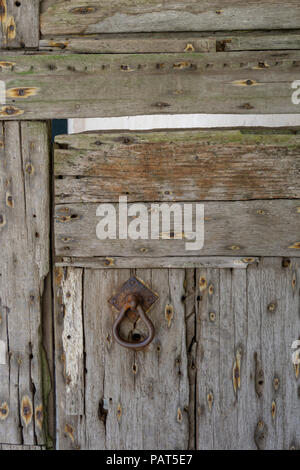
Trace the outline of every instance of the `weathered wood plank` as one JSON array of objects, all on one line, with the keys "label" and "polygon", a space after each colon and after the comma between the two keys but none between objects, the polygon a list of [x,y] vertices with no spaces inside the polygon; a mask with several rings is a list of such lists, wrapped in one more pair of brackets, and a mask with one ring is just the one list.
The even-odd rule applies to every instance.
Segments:
[{"label": "weathered wood plank", "polygon": [[259,262],[259,258],[254,257],[250,258],[226,257],[216,257],[212,256],[208,257],[204,257],[200,256],[196,257],[191,256],[187,257],[171,256],[165,256],[163,257],[145,257],[141,258],[127,257],[116,257],[112,258],[106,257],[81,258],[67,257],[57,257],[55,263],[56,266],[61,267],[65,266],[91,268],[95,269],[102,268],[109,269],[148,268],[198,268],[202,267],[207,268],[233,268],[246,269],[249,264]]},{"label": "weathered wood plank", "polygon": [[[263,258],[260,264],[251,265],[247,270],[213,269],[186,270],[182,269],[160,269],[116,270],[65,268],[56,268],[57,329],[56,342],[61,345],[57,371],[59,413],[58,418],[58,448],[63,449],[180,449],[193,448],[195,439],[197,449],[279,449],[299,448],[298,368],[293,366],[291,344],[299,335],[300,324],[298,286],[300,267],[298,259]],[[113,341],[111,331],[114,315],[106,300],[133,274],[141,278],[158,293],[159,299],[149,314],[155,325],[156,335],[153,342],[145,352],[136,353],[123,349]],[[79,347],[81,368],[85,370],[85,380],[77,382],[85,403],[84,410],[68,414],[65,407],[66,389],[71,384],[64,374],[65,364],[62,335],[65,309],[63,299],[69,304],[77,304],[78,296],[82,296],[82,308],[76,308],[82,323],[79,330],[84,332],[84,342]],[[135,326],[125,319],[122,332],[128,339],[133,334],[144,334],[144,327],[139,321]],[[83,282],[70,292],[69,280],[81,278]],[[76,340],[77,334],[74,329],[70,341]]]},{"label": "weathered wood plank", "polygon": [[0,444],[0,450],[5,451],[40,451],[45,449],[41,446],[32,446],[12,445]]},{"label": "weathered wood plank", "polygon": [[253,32],[243,31],[226,33],[218,32],[194,33],[150,33],[128,34],[101,34],[89,36],[71,37],[65,37],[59,36],[46,39],[41,39],[39,43],[39,50],[49,52],[64,53],[157,53],[224,52],[278,50],[300,50],[300,35],[298,31],[276,31]]},{"label": "weathered wood plank", "polygon": [[[205,232],[204,247],[201,251],[186,251],[184,243],[188,240],[172,239],[150,239],[150,232],[148,232],[149,239],[134,240],[128,239],[111,239],[101,240],[96,238],[96,227],[101,218],[96,216],[97,204],[77,204],[57,205],[55,211],[55,237],[56,255],[62,256],[85,257],[93,257],[98,256],[107,258],[124,256],[129,257],[195,256],[230,256],[237,254],[242,257],[265,256],[299,256],[299,200],[281,200],[265,201],[260,200],[240,202],[205,202],[204,207],[205,216],[204,223]],[[151,204],[146,203],[145,207],[150,215]],[[128,222],[133,221],[135,216],[130,216]],[[115,222],[118,228],[118,216]],[[115,203],[116,215],[118,209]],[[178,203],[181,208],[183,203]],[[151,224],[149,220],[148,229]]]},{"label": "weathered wood plank", "polygon": [[1,109],[0,118],[36,119],[44,118],[115,116],[125,115],[191,113],[250,113],[254,114],[267,113],[296,113],[298,108],[292,101],[293,92],[292,83],[298,79],[298,67],[300,63],[300,52],[290,51],[281,52],[275,51],[267,52],[242,52],[208,54],[204,53],[176,54],[121,54],[17,55],[5,55],[5,63],[1,68],[1,79],[5,82],[7,102]]},{"label": "weathered wood plank", "polygon": [[0,387],[0,443],[21,445],[46,444],[46,424],[44,420],[46,404],[43,385],[46,381],[44,360],[41,353],[41,309],[45,278],[49,271],[49,164],[48,129],[47,123],[35,122],[11,122],[1,124],[1,166],[0,175],[1,215],[0,232],[2,251],[0,285],[0,301],[1,309],[0,338],[6,354],[2,355],[0,369],[1,376]]},{"label": "weathered wood plank", "polygon": [[75,37],[57,37],[49,39],[41,39],[39,43],[39,50],[51,52],[53,51],[57,52],[88,53],[163,53],[216,52],[216,39],[213,37],[203,37],[196,35],[185,33],[169,34],[161,34],[149,33],[151,34],[117,35],[99,35]]},{"label": "weathered wood plank", "polygon": [[37,49],[39,44],[39,8],[40,0],[35,0],[26,1],[24,0],[18,1],[12,0],[0,0],[0,49],[4,49],[33,48]]},{"label": "weathered wood plank", "polygon": [[[141,133],[132,132],[107,134],[95,133],[90,135],[82,134],[73,139],[59,136],[56,141],[58,147],[55,151],[54,171],[55,177],[55,203],[100,202],[118,201],[120,195],[127,195],[129,201],[171,201],[220,200],[285,199],[300,198],[300,137],[296,135],[278,135],[273,140],[267,135],[257,133],[252,136],[237,131],[197,131]],[[84,142],[93,149],[84,149]]]},{"label": "weathered wood plank", "polygon": [[102,1],[100,6],[97,0],[73,0],[69,3],[62,0],[43,0],[41,12],[41,31],[43,35],[139,32],[172,31],[201,31],[271,29],[295,29],[299,27],[300,13],[300,8],[297,0],[291,0],[287,2],[276,0],[254,1],[246,3],[239,0],[225,0],[221,3],[215,0],[207,0],[199,2],[198,0],[177,0],[162,3],[158,0],[148,0],[144,2],[138,2],[131,0],[120,0],[113,2],[106,0]]},{"label": "weathered wood plank", "polygon": [[196,340],[198,344],[197,365],[197,392],[198,396],[197,435],[197,445],[199,449],[280,449],[299,448],[299,429],[298,382],[292,362],[291,345],[299,336],[299,296],[293,294],[297,289],[299,273],[299,260],[265,259],[260,264],[250,266],[247,271],[213,270],[198,270],[197,277],[199,300],[199,312]]},{"label": "weathered wood plank", "polygon": [[277,32],[263,33],[248,33],[242,34],[233,32],[226,36],[221,37],[221,33],[215,37],[216,41],[216,50],[219,52],[247,51],[278,50],[298,50],[300,47],[300,35],[296,32],[291,32],[287,33],[282,31],[275,31]]},{"label": "weathered wood plank", "polygon": [[[187,351],[186,347],[184,306],[181,301],[184,290],[185,270],[161,270],[140,270],[135,273],[154,289],[159,289],[160,295],[159,301],[151,310],[151,318],[157,328],[155,339],[145,352],[137,354],[122,348],[112,340],[111,332],[114,315],[107,300],[130,275],[130,270],[84,270],[82,287],[83,305],[82,325],[80,329],[84,331],[84,355],[79,357],[85,371],[85,379],[80,385],[85,405],[82,415],[68,413],[63,404],[65,400],[69,380],[63,375],[65,352],[57,370],[59,414],[58,445],[59,449],[81,448],[100,449],[184,449],[188,446],[189,430],[187,410],[189,403],[189,386],[187,374]],[[69,302],[74,301],[74,292],[67,287],[67,280],[82,275],[80,270],[72,268],[57,268],[56,273],[58,299],[62,299],[70,292]],[[143,328],[139,323],[134,327],[128,322],[123,328],[130,334],[143,334]],[[63,352],[62,323],[56,329],[56,342],[61,345]],[[174,315],[169,322],[163,315],[167,305],[174,309]],[[62,317],[62,304],[58,300],[57,320]],[[69,340],[75,340],[76,331]]]}]

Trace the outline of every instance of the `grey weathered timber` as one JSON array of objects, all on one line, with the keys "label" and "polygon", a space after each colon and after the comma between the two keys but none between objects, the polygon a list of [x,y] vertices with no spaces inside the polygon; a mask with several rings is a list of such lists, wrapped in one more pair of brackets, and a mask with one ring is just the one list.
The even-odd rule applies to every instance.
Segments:
[{"label": "grey weathered timber", "polygon": [[14,445],[10,445],[0,444],[0,450],[5,451],[37,451],[43,450],[43,447],[41,446],[30,446]]},{"label": "grey weathered timber", "polygon": [[[120,348],[112,339],[112,324],[115,316],[106,300],[130,277],[131,270],[83,270],[75,268],[56,268],[56,295],[57,309],[56,320],[57,374],[56,378],[58,398],[58,428],[57,445],[59,449],[81,448],[101,449],[184,449],[188,447],[189,431],[189,388],[187,368],[187,350],[185,334],[185,308],[180,299],[184,293],[185,270],[181,269],[175,270],[137,270],[133,272],[159,293],[160,298],[151,311],[151,318],[157,326],[156,338],[146,351],[138,354]],[[123,334],[144,334],[143,327],[138,323],[135,327],[126,321],[122,329]],[[167,305],[174,310],[174,317],[164,313]],[[69,392],[73,390],[71,404]]]},{"label": "grey weathered timber", "polygon": [[239,0],[224,0],[220,3],[216,0],[176,0],[164,2],[157,0],[150,0],[139,2],[132,0],[102,0],[100,5],[97,0],[74,0],[66,2],[65,0],[43,0],[41,7],[41,31],[43,35],[78,34],[140,32],[175,31],[204,31],[269,29],[294,29],[299,28],[300,16],[300,6],[297,0],[284,1],[280,0],[270,0],[246,2]]},{"label": "grey weathered timber", "polygon": [[[257,264],[252,264],[246,269],[117,269],[111,270],[56,267],[56,322],[58,423],[58,449],[188,449],[287,449],[299,447],[299,426],[300,410],[298,404],[299,367],[293,366],[291,345],[299,336],[299,285],[300,267],[298,259],[264,258]],[[107,301],[133,273],[156,291],[160,298],[149,313],[157,331],[154,341],[144,352],[135,353],[121,348],[112,338],[112,324],[116,314]],[[127,320],[122,323],[122,335],[129,338],[133,335],[146,335],[141,321],[134,325]]]},{"label": "grey weathered timber", "polygon": [[194,33],[160,33],[151,34],[134,34],[98,35],[74,37],[57,37],[49,39],[41,39],[39,42],[39,50],[44,51],[60,53],[72,52],[73,53],[163,53],[216,52],[216,40],[214,37],[204,36]]},{"label": "grey weathered timber", "polygon": [[74,267],[80,267],[96,269],[101,268],[109,269],[148,268],[194,268],[198,267],[211,268],[235,268],[246,269],[249,264],[259,262],[259,258],[253,257],[244,258],[232,257],[220,257],[212,256],[208,257],[198,256],[182,256],[146,257],[139,258],[127,257],[94,257],[90,258],[72,257],[56,257],[55,261],[55,265],[59,267],[69,266]]},{"label": "grey weathered timber", "polygon": [[57,204],[64,203],[118,201],[120,195],[127,195],[128,201],[187,201],[271,199],[300,199],[300,136],[291,134],[280,134],[280,130],[273,130],[279,134],[264,135],[263,131],[252,134],[243,134],[240,130],[228,131],[200,131],[178,131],[139,133],[134,132],[81,134],[77,136],[61,136],[56,138],[54,170],[55,180],[55,200]]},{"label": "grey weathered timber", "polygon": [[234,32],[227,35],[220,33],[215,36],[216,43],[216,50],[219,52],[239,51],[270,50],[298,50],[300,47],[300,37],[299,32],[276,31],[267,33],[257,32],[246,32],[243,34]]},{"label": "grey weathered timber", "polygon": [[0,0],[0,49],[37,49],[39,44],[39,0],[22,0],[18,1],[12,0]]},{"label": "grey weathered timber", "polygon": [[300,50],[300,37],[299,30],[293,31],[288,31],[280,30],[278,31],[251,32],[245,31],[223,33],[225,32],[187,33],[150,33],[128,34],[100,34],[63,37],[59,36],[46,39],[39,40],[39,50],[43,51],[59,53],[160,53],[220,52],[241,51],[282,50]]},{"label": "grey weathered timber", "polygon": [[200,296],[197,311],[196,339],[199,353],[197,357],[197,445],[199,449],[282,449],[299,448],[300,431],[299,424],[300,413],[298,392],[299,380],[299,369],[293,365],[291,344],[299,337],[300,326],[299,315],[299,260],[288,260],[284,263],[279,259],[264,259],[257,265],[252,265],[246,270],[197,270],[198,292]]},{"label": "grey weathered timber", "polygon": [[292,96],[295,91],[292,87],[293,82],[298,80],[298,67],[300,63],[300,51],[267,51],[265,52],[201,53],[163,54],[125,54],[5,55],[1,64],[1,79],[5,82],[7,102],[0,109],[0,119],[37,119],[71,117],[117,116],[121,115],[207,113],[259,114],[264,113],[296,113],[299,107],[292,102]]},{"label": "grey weathered timber", "polygon": [[16,445],[50,445],[47,429],[47,400],[49,392],[49,377],[47,371],[47,362],[42,343],[42,313],[41,308],[43,301],[44,282],[49,270],[49,163],[48,124],[39,122],[4,122],[0,128],[1,137],[0,204],[0,237],[2,250],[1,257],[0,294],[0,443]]},{"label": "grey weathered timber", "polygon": [[[299,200],[256,200],[252,201],[214,202],[208,201],[204,203],[205,219],[204,218],[205,236],[203,249],[195,251],[187,251],[185,247],[186,239],[177,239],[183,233],[174,233],[175,239],[163,239],[165,233],[159,232],[160,239],[148,239],[136,240],[126,239],[102,240],[96,238],[96,227],[101,218],[96,216],[97,203],[60,204],[55,207],[55,238],[56,254],[60,256],[87,257],[99,256],[108,258],[122,256],[131,257],[192,256],[227,256],[238,255],[243,257],[264,256],[300,256],[299,221],[300,214]],[[145,203],[148,213],[151,209],[151,203]],[[129,216],[128,223],[132,222],[135,216]],[[117,215],[118,206],[114,204]],[[182,209],[184,203],[178,203]]]}]

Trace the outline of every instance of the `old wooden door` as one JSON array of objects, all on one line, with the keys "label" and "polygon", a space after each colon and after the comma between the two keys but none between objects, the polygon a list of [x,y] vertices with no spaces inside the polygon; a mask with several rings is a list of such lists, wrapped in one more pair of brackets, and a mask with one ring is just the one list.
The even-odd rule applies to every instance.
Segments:
[{"label": "old wooden door", "polygon": [[[299,366],[293,363],[291,345],[300,335],[299,296],[300,265],[298,256],[299,242],[299,202],[294,199],[299,192],[299,138],[297,134],[230,131],[196,131],[137,133],[97,133],[56,137],[54,160],[55,196],[55,333],[58,430],[58,449],[272,449],[297,447],[300,438]],[[186,251],[185,242],[173,233],[170,239],[97,239],[97,207],[103,203],[118,204],[119,196],[127,195],[128,203],[142,202],[151,213],[151,203],[204,203],[205,237],[202,250]],[[155,327],[155,338],[145,351],[134,352],[122,347],[112,338],[112,326],[117,313],[108,301],[131,276],[136,276],[159,295],[149,315]],[[141,321],[133,323],[127,319],[122,323],[121,334],[127,340],[147,338],[147,330]]]},{"label": "old wooden door", "polygon": [[[261,131],[189,131],[145,133],[99,133],[59,137],[56,141],[53,164],[48,119],[185,113],[274,114],[299,112],[300,5],[298,0],[251,1],[231,0],[216,1],[106,0],[0,0],[0,247],[0,449],[88,448],[105,449],[255,449],[300,449],[299,404],[299,251],[300,247],[299,130]],[[204,247],[186,251],[187,232],[173,228],[171,239],[165,239],[165,229],[154,232],[159,238],[137,239],[128,238],[98,239],[96,230],[99,222],[98,205],[110,204],[110,211],[117,210],[120,195],[131,203],[139,203],[149,217],[155,204],[177,204],[181,213],[190,204],[204,206]],[[121,347],[111,335],[117,313],[108,301],[132,275],[144,282],[159,298],[148,313],[155,327],[155,338],[145,351],[133,352]],[[143,323],[125,319],[121,326],[122,337],[131,341],[148,336]],[[127,222],[136,223],[134,214]]]}]

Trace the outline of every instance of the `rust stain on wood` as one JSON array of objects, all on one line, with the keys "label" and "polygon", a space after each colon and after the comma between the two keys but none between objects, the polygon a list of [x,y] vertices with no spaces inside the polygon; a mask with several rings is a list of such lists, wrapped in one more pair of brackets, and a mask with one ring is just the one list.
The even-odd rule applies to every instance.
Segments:
[{"label": "rust stain on wood", "polygon": [[209,410],[211,413],[213,405],[214,401],[214,395],[212,391],[210,391],[207,395],[207,401]]},{"label": "rust stain on wood", "polygon": [[20,115],[24,114],[24,110],[22,110],[13,106],[4,106],[0,108],[0,116],[7,116],[5,117],[12,116]]},{"label": "rust stain on wood", "polygon": [[116,412],[118,422],[120,422],[122,415],[122,407],[120,403],[119,403],[117,407],[117,414]]},{"label": "rust stain on wood", "polygon": [[200,292],[204,291],[207,287],[207,282],[206,278],[202,276],[201,278],[200,276],[199,283]]},{"label": "rust stain on wood", "polygon": [[7,19],[7,7],[6,0],[0,0],[0,20],[3,26],[4,24],[5,26]]},{"label": "rust stain on wood", "polygon": [[81,7],[77,7],[70,10],[70,13],[75,14],[82,15],[94,13],[96,10],[96,8],[95,7],[87,6],[83,6]]},{"label": "rust stain on wood", "polygon": [[74,430],[72,426],[68,424],[66,424],[65,427],[65,434],[70,438],[73,443],[74,441]]},{"label": "rust stain on wood", "polygon": [[6,25],[6,29],[7,39],[9,40],[13,40],[16,36],[16,26],[15,21],[13,17],[14,16],[9,16],[11,17],[8,17]]},{"label": "rust stain on wood", "polygon": [[280,381],[278,377],[275,377],[273,383],[275,392],[276,390],[276,393],[279,389],[280,385]]},{"label": "rust stain on wood", "polygon": [[177,422],[180,423],[182,422],[182,412],[180,408],[181,407],[178,407],[177,414]]},{"label": "rust stain on wood", "polygon": [[33,409],[32,402],[29,396],[25,395],[22,399],[21,404],[21,416],[24,423],[26,427],[28,427],[32,420],[33,414]]},{"label": "rust stain on wood", "polygon": [[292,277],[292,288],[295,293],[295,291],[297,283],[297,276],[296,271],[294,271]]},{"label": "rust stain on wood", "polygon": [[300,250],[300,242],[295,242],[295,243],[287,248],[292,249]]},{"label": "rust stain on wood", "polygon": [[209,318],[210,322],[214,323],[216,320],[216,314],[214,312],[210,312],[209,314]]},{"label": "rust stain on wood", "polygon": [[241,367],[242,353],[242,349],[240,348],[238,348],[236,352],[236,356],[235,361],[233,368],[233,374],[232,372],[233,380],[233,386],[235,394],[237,394],[238,391],[241,387]]},{"label": "rust stain on wood", "polygon": [[256,86],[260,85],[259,83],[254,80],[248,79],[246,80],[237,80],[232,82],[232,85],[237,86]]},{"label": "rust stain on wood", "polygon": [[43,421],[44,417],[43,410],[43,405],[41,404],[37,406],[35,412],[35,422],[37,427],[41,430],[42,430],[43,426]]},{"label": "rust stain on wood", "polygon": [[15,64],[14,62],[4,61],[0,61],[0,67],[6,69],[12,69]]},{"label": "rust stain on wood", "polygon": [[168,328],[172,327],[171,326],[172,320],[174,316],[174,309],[172,305],[168,304],[165,307],[165,317],[167,321],[168,325]]},{"label": "rust stain on wood", "polygon": [[9,414],[9,408],[7,402],[5,402],[0,405],[0,420],[2,421],[6,420]]},{"label": "rust stain on wood", "polygon": [[14,206],[14,201],[12,196],[11,193],[7,192],[6,195],[6,203],[7,207],[13,208]]},{"label": "rust stain on wood", "polygon": [[184,52],[194,52],[195,50],[195,49],[192,43],[188,43],[184,49]]},{"label": "rust stain on wood", "polygon": [[6,224],[6,220],[5,215],[0,214],[0,228],[4,227]]},{"label": "rust stain on wood", "polygon": [[22,98],[24,99],[37,94],[39,90],[39,88],[35,87],[17,87],[15,88],[11,88],[7,90],[7,97],[12,98],[18,98],[18,99]]},{"label": "rust stain on wood", "polygon": [[273,401],[271,407],[271,412],[273,421],[275,421],[276,417],[276,412],[277,410],[276,403],[277,402]]},{"label": "rust stain on wood", "polygon": [[254,440],[258,449],[260,450],[264,450],[266,446],[267,437],[268,431],[266,424],[261,420],[260,420],[257,425],[254,435]]},{"label": "rust stain on wood", "polygon": [[173,65],[173,69],[181,70],[184,69],[189,68],[191,67],[191,63],[189,62],[177,62],[179,63],[174,63]]},{"label": "rust stain on wood", "polygon": [[271,302],[268,306],[267,308],[269,312],[274,313],[276,311],[277,307],[277,302],[275,301],[273,302]]},{"label": "rust stain on wood", "polygon": [[299,377],[300,368],[300,364],[294,364],[295,376],[297,380]]},{"label": "rust stain on wood", "polygon": [[264,382],[264,373],[262,367],[261,362],[259,358],[257,353],[255,351],[254,355],[255,369],[255,389],[258,396],[259,397],[261,397],[263,394]]}]

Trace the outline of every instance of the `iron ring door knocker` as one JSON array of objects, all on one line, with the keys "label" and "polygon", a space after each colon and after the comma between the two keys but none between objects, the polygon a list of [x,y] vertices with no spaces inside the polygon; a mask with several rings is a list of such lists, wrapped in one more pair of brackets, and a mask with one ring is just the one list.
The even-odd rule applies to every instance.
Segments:
[{"label": "iron ring door knocker", "polygon": [[[120,312],[113,324],[113,336],[116,342],[122,346],[131,350],[138,351],[145,349],[153,340],[155,335],[155,329],[153,324],[146,313],[158,298],[157,294],[156,294],[146,286],[143,282],[133,276],[122,286],[118,294],[108,301]],[[136,321],[139,317],[143,321],[147,328],[148,334],[146,338],[136,342],[130,342],[121,337],[120,332],[120,326],[125,317],[125,316],[131,316],[132,321]]]}]

